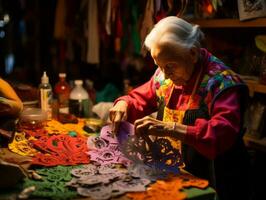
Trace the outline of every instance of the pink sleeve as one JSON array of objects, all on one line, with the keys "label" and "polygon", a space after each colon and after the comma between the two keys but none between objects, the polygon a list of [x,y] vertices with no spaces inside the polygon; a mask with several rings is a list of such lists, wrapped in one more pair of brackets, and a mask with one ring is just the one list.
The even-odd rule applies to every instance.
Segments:
[{"label": "pink sleeve", "polygon": [[116,100],[115,99],[115,103],[120,100],[125,100],[128,104],[128,118],[127,120],[132,123],[137,119],[141,118],[154,112],[157,110],[156,93],[155,94],[154,78],[152,77],[149,81],[131,91],[128,95],[124,96],[121,97]]},{"label": "pink sleeve", "polygon": [[240,108],[239,95],[235,89],[229,89],[215,101],[213,108],[213,112],[210,120],[202,119],[197,119],[194,126],[188,126],[185,141],[187,144],[192,145],[196,149],[202,154],[211,159],[213,159],[218,155],[226,151],[232,146],[236,139],[239,133],[240,129]]}]

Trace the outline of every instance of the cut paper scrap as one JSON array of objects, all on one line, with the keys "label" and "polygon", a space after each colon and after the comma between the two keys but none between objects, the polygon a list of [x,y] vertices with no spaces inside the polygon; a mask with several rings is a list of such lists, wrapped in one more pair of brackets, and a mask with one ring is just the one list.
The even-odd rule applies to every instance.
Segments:
[{"label": "cut paper scrap", "polygon": [[26,138],[25,133],[21,132],[15,132],[14,138],[13,138],[12,142],[8,144],[8,148],[13,152],[23,156],[34,156],[38,151],[33,148],[30,141],[32,141],[36,140],[35,138],[31,137],[27,139]]},{"label": "cut paper scrap", "polygon": [[140,193],[130,193],[126,196],[134,200],[146,200],[163,199],[167,198],[167,200],[182,200],[186,199],[186,195],[185,193],[180,191],[182,187],[178,182],[170,182],[166,183],[163,181],[157,181],[157,182],[147,189],[147,191]]},{"label": "cut paper scrap", "polygon": [[144,164],[138,163],[134,163],[127,167],[130,172],[131,173],[144,178],[148,179],[152,181],[155,181],[159,179],[166,179],[169,175],[169,173],[165,173],[165,172],[157,168],[149,166]]},{"label": "cut paper scrap", "polygon": [[48,199],[57,200],[72,199],[76,197],[77,197],[77,192],[69,189],[69,188],[65,186],[66,182],[70,181],[72,177],[71,178],[70,170],[78,166],[72,167],[74,166],[58,166],[56,167],[44,168],[35,170],[37,173],[42,176],[42,180],[34,180],[27,178],[24,181],[23,188],[27,188],[33,186],[35,186],[36,190],[31,193],[30,198],[31,199]]},{"label": "cut paper scrap", "polygon": [[209,184],[207,180],[201,179],[193,176],[189,174],[185,173],[175,177],[172,177],[167,180],[159,180],[157,181],[148,188],[147,191],[138,193],[130,193],[126,196],[134,200],[146,200],[163,199],[167,196],[167,200],[182,200],[186,199],[186,194],[182,191],[184,188],[195,187],[202,189],[204,189],[209,186],[207,185]]},{"label": "cut paper scrap", "polygon": [[191,187],[195,187],[201,189],[206,189],[204,188],[208,187],[209,183],[208,181],[204,179],[198,178],[190,174],[186,173],[185,174],[181,174],[178,178],[182,179],[182,186],[186,188]]},{"label": "cut paper scrap", "polygon": [[95,200],[110,199],[108,198],[119,196],[128,192],[136,192],[145,191],[147,185],[151,183],[149,180],[144,178],[138,177],[130,173],[127,169],[122,167],[118,165],[112,164],[101,166],[97,166],[90,164],[82,166],[84,168],[77,168],[72,170],[71,174],[75,177],[65,185],[76,188],[78,193],[82,196],[90,197]]},{"label": "cut paper scrap", "polygon": [[166,178],[170,174],[179,174],[179,166],[183,163],[182,158],[180,151],[172,146],[171,142],[167,138],[157,137],[150,138],[149,136],[145,136],[137,137],[133,135],[128,138],[127,143],[123,143],[122,151],[126,157],[132,161],[136,164],[149,166],[153,172],[160,171],[164,173]]},{"label": "cut paper scrap", "polygon": [[83,130],[83,128],[85,124],[85,120],[81,119],[78,119],[78,123],[76,124],[66,123],[68,124],[63,124],[56,120],[52,120],[48,121],[44,129],[50,134],[67,134],[72,131],[76,132],[79,135],[88,136],[88,134],[87,132]]},{"label": "cut paper scrap", "polygon": [[89,163],[89,158],[86,152],[88,151],[86,143],[87,139],[83,137],[78,136],[74,137],[69,135],[54,135],[50,136],[42,136],[37,140],[33,142],[33,146],[40,151],[34,157],[31,164],[47,166],[64,165],[68,165],[85,164]]},{"label": "cut paper scrap", "polygon": [[48,132],[44,129],[35,129],[33,130],[23,130],[24,134],[25,132],[26,137],[31,137],[38,138],[42,136],[48,135]]},{"label": "cut paper scrap", "polygon": [[87,143],[89,151],[88,152],[91,161],[95,161],[100,164],[103,165],[114,163],[117,164],[122,164],[126,166],[127,166],[131,163],[122,153],[120,149],[120,145],[125,142],[127,141],[128,136],[133,134],[134,130],[134,129],[133,125],[127,122],[121,122],[121,123],[118,134],[113,136],[112,131],[112,125],[107,125],[102,128],[99,136],[97,137],[92,137],[94,136],[89,137]]}]

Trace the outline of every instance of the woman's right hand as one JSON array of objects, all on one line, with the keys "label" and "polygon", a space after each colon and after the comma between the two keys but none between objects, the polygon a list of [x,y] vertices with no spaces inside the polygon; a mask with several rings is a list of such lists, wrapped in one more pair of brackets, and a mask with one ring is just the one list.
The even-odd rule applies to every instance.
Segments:
[{"label": "woman's right hand", "polygon": [[113,127],[112,128],[112,132],[115,134],[117,134],[119,128],[120,122],[126,120],[127,118],[127,111],[128,105],[126,101],[122,100],[119,100],[109,111],[109,117]]}]

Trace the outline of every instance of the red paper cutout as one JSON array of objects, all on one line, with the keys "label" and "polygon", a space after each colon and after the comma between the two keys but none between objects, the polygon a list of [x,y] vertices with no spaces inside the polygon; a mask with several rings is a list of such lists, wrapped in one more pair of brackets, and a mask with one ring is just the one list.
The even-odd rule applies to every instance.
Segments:
[{"label": "red paper cutout", "polygon": [[86,152],[88,151],[86,141],[87,143],[87,138],[78,137],[74,137],[67,135],[54,135],[50,136],[43,136],[38,139],[40,140],[33,141],[33,146],[41,152],[37,153],[33,159],[32,163],[36,165],[52,166],[59,165],[69,165],[84,164],[89,163],[89,158]]}]

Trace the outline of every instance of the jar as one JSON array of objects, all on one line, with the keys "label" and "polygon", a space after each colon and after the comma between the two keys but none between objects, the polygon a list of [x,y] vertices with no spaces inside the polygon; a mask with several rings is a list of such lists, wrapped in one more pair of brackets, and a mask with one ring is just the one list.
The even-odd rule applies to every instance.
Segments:
[{"label": "jar", "polygon": [[20,115],[18,122],[18,128],[24,130],[22,129],[34,130],[38,129],[43,128],[47,119],[47,113],[41,109],[39,108],[25,108]]}]

